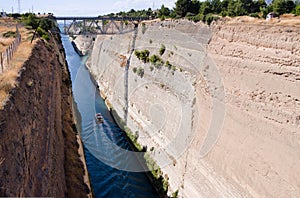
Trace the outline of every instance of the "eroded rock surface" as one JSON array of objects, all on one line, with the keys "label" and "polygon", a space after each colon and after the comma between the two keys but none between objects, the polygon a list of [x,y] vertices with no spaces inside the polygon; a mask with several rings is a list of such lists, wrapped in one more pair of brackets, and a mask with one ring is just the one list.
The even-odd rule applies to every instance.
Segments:
[{"label": "eroded rock surface", "polygon": [[[100,86],[101,93],[134,132],[138,134],[138,142],[145,146],[161,167],[165,178],[169,178],[169,193],[179,190],[179,195],[185,197],[285,197],[300,197],[300,181],[298,176],[300,172],[300,139],[299,135],[300,121],[300,43],[299,26],[223,22],[210,27],[181,20],[145,23],[140,25],[137,32],[112,36],[104,41],[100,35],[96,39],[88,67]],[[149,50],[150,56],[159,54],[163,44],[166,50],[160,57],[164,61],[164,65],[145,63],[132,54],[130,50],[140,51]],[[165,65],[168,60],[171,66]]]},{"label": "eroded rock surface", "polygon": [[89,190],[83,179],[84,171],[83,165],[79,158],[75,126],[72,113],[72,106],[71,83],[64,55],[63,47],[59,41],[59,37],[51,37],[50,42],[38,41],[32,52],[31,56],[24,64],[17,79],[18,85],[11,92],[11,96],[4,109],[0,111],[0,196],[6,196],[27,197],[34,196],[63,197],[67,196],[74,197],[87,197]]}]

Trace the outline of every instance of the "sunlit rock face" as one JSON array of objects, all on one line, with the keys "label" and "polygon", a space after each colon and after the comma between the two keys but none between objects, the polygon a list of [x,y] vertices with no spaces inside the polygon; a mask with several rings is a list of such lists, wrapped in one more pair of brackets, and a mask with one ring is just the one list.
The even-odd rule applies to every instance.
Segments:
[{"label": "sunlit rock face", "polygon": [[[101,93],[127,125],[138,137],[138,142],[147,147],[147,151],[152,155],[162,169],[162,175],[169,180],[169,193],[179,191],[179,196],[188,197],[238,197],[283,196],[296,197],[300,195],[300,181],[298,176],[300,172],[300,138],[298,133],[300,125],[300,76],[299,67],[300,63],[299,28],[290,26],[245,23],[237,21],[215,23],[210,26],[200,23],[180,20],[176,21],[148,22],[139,25],[137,30],[130,33],[107,36],[98,36],[95,41],[88,67],[100,87]],[[137,52],[149,51],[149,59],[144,60]],[[152,57],[157,54],[158,60]]]}]

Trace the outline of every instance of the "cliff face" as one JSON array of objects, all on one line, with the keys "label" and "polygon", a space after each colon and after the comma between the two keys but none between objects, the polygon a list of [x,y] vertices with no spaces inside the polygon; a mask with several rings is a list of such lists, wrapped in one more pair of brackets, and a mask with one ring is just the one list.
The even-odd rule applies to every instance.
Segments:
[{"label": "cliff face", "polygon": [[[155,158],[162,169],[164,177],[169,179],[169,192],[179,191],[179,195],[186,197],[233,197],[250,196],[296,197],[300,195],[299,165],[300,159],[300,138],[298,133],[300,126],[300,74],[299,67],[300,63],[299,26],[276,26],[234,22],[217,24],[211,27],[186,21],[149,22],[139,26],[138,31],[130,34],[116,35],[104,40],[102,36],[97,37],[88,67],[100,86],[102,94],[124,120],[132,131],[138,134],[138,142],[148,147],[148,151]],[[164,64],[144,63],[131,53],[131,49],[138,51],[149,50],[151,56],[160,54]]]},{"label": "cliff face", "polygon": [[0,168],[0,196],[47,196],[62,197],[68,195],[77,195],[86,196],[89,191],[83,180],[84,171],[82,162],[79,160],[78,149],[78,144],[76,139],[72,113],[71,83],[65,61],[62,45],[58,42],[60,38],[52,38],[50,42],[46,44],[43,40],[38,41],[32,52],[31,56],[24,64],[17,80],[18,84],[16,88],[12,90],[10,99],[2,111],[0,111]]}]

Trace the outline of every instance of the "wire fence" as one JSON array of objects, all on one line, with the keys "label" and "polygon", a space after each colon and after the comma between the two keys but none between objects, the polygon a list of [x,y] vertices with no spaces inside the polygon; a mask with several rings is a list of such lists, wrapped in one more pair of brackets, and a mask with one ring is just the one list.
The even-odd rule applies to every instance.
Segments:
[{"label": "wire fence", "polygon": [[10,69],[13,55],[19,45],[21,41],[21,35],[19,31],[18,26],[16,26],[16,34],[17,34],[15,39],[14,40],[4,52],[0,52],[0,74],[9,69]]}]

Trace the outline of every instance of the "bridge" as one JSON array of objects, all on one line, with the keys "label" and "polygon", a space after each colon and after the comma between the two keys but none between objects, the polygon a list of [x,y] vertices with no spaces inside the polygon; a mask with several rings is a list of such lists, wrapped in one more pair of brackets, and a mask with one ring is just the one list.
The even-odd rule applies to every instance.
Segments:
[{"label": "bridge", "polygon": [[97,34],[120,34],[132,31],[134,30],[134,27],[136,27],[138,23],[144,20],[149,20],[149,17],[110,17],[106,16],[100,17],[67,17],[61,16],[63,17],[53,17],[51,18],[57,21],[63,21],[64,27],[64,34],[73,35],[77,35],[84,34],[82,35]]}]

